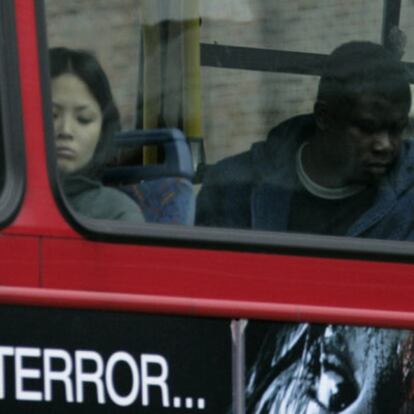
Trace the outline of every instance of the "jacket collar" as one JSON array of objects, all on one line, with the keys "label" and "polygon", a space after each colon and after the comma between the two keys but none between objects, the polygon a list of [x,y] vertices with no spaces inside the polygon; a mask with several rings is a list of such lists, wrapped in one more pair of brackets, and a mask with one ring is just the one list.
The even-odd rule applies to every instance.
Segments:
[{"label": "jacket collar", "polygon": [[389,213],[390,213],[397,204],[400,198],[410,189],[414,186],[414,142],[411,140],[407,140],[402,143],[399,159],[394,167],[386,177],[379,184],[377,195],[371,208],[364,213],[350,228],[346,235],[350,236],[359,236],[373,226],[378,223]]}]

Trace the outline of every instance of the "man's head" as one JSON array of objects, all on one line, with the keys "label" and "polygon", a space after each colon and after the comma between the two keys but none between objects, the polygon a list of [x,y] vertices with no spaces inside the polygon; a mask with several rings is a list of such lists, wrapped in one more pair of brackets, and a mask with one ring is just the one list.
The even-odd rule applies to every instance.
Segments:
[{"label": "man's head", "polygon": [[350,42],[339,47],[329,56],[319,86],[317,101],[315,105],[315,113],[320,149],[328,170],[335,171],[341,184],[361,183],[365,184],[376,180],[386,174],[398,157],[402,134],[408,120],[408,114],[411,104],[411,94],[407,75],[404,65],[382,46],[368,42]]}]

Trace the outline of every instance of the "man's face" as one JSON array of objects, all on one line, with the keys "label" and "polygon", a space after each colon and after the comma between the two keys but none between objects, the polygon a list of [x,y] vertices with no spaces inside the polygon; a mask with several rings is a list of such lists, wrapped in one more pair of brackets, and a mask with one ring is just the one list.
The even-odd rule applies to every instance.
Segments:
[{"label": "man's face", "polygon": [[386,174],[398,158],[403,131],[407,124],[409,107],[406,102],[392,101],[375,94],[365,94],[355,100],[353,107],[347,110],[341,108],[329,117],[325,143],[328,160],[336,170],[343,184],[369,184],[375,182]]}]

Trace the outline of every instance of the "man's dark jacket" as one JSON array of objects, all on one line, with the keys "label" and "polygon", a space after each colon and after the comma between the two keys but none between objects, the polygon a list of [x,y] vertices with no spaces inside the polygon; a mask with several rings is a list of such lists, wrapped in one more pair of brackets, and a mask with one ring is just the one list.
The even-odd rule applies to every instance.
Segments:
[{"label": "man's dark jacket", "polygon": [[[301,143],[309,139],[314,132],[315,127],[313,115],[303,115],[288,120],[271,130],[266,141],[254,144],[249,151],[225,159],[208,169],[203,185],[197,200],[196,225],[236,228],[248,228],[260,230],[287,231],[289,218],[290,202],[294,193],[300,186],[296,172],[296,154]],[[373,205],[350,226],[345,235],[383,239],[406,240],[414,239],[414,142],[405,139],[402,144],[399,160],[389,174],[381,180]]]}]

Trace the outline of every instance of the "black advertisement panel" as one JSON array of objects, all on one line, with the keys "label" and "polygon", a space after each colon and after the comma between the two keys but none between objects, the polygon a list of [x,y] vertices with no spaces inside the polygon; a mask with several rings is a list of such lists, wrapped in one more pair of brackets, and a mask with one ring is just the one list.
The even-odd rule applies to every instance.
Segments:
[{"label": "black advertisement panel", "polygon": [[253,322],[249,321],[245,330],[246,362],[246,388],[245,411],[249,414],[329,414],[333,413],[354,414],[414,414],[414,332],[407,330],[385,329],[369,327],[357,327],[322,324]]},{"label": "black advertisement panel", "polygon": [[0,306],[0,412],[11,413],[216,413],[230,412],[232,396],[231,381],[232,369],[230,320],[138,314],[121,312],[8,306]]},{"label": "black advertisement panel", "polygon": [[406,330],[324,324],[252,321],[107,311],[15,306],[0,306],[0,413],[143,413],[306,414],[414,414],[414,331]]}]

